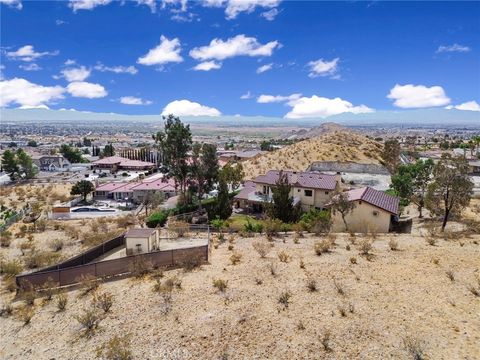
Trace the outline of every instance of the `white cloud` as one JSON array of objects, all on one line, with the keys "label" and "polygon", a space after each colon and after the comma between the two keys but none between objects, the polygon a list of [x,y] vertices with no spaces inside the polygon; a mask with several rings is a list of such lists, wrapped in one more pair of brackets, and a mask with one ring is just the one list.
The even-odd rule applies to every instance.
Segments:
[{"label": "white cloud", "polygon": [[258,74],[271,70],[273,66],[273,63],[268,63],[270,64],[261,65],[263,66],[258,67],[256,71],[257,73]]},{"label": "white cloud", "polygon": [[14,78],[14,79],[2,81],[0,83],[0,106],[2,107],[14,103],[23,106],[36,107],[50,103],[55,100],[63,98],[64,88],[57,86],[52,87],[35,84],[21,78]]},{"label": "white cloud", "polygon": [[60,19],[56,19],[55,22],[57,26],[62,26],[60,25],[68,24],[68,22]]},{"label": "white cloud", "polygon": [[145,100],[137,97],[129,96],[125,96],[120,98],[120,103],[128,105],[148,105],[152,104],[152,101],[148,100]]},{"label": "white cloud", "polygon": [[216,38],[211,41],[209,45],[195,48],[190,51],[189,53],[191,57],[197,60],[222,60],[238,56],[248,56],[252,57],[257,56],[271,56],[274,49],[280,46],[279,41],[274,41],[264,44],[260,44],[256,38],[252,37],[246,37],[245,35],[241,34],[227,40],[226,41]]},{"label": "white cloud", "polygon": [[338,97],[333,99],[313,95],[312,97],[302,97],[296,100],[289,101],[288,105],[292,107],[291,111],[286,114],[284,118],[290,118],[295,119],[313,117],[326,117],[347,112],[354,113],[366,113],[373,112],[374,110],[364,105],[356,106],[349,102]]},{"label": "white cloud", "polygon": [[83,81],[89,77],[91,73],[91,70],[83,66],[78,67],[80,68],[70,68],[62,70],[61,72],[64,78],[69,82],[74,82]]},{"label": "white cloud", "polygon": [[165,7],[169,6],[178,7],[171,10],[173,12],[183,12],[187,11],[187,0],[162,0],[162,9],[167,8]]},{"label": "white cloud", "polygon": [[265,18],[265,19],[269,21],[273,21],[275,18],[275,17],[281,12],[277,10],[279,9],[274,8],[268,11],[266,11],[262,13],[261,12],[261,16]]},{"label": "white cloud", "polygon": [[7,51],[6,56],[11,59],[15,60],[19,60],[27,62],[33,61],[39,58],[49,55],[58,55],[59,51],[49,52],[36,52],[33,47],[32,45],[26,45],[16,50],[18,51],[8,52]]},{"label": "white cloud", "polygon": [[280,0],[203,0],[203,6],[208,7],[226,7],[225,11],[226,17],[228,20],[234,19],[242,12],[250,13],[254,11],[257,7],[261,7],[269,9],[275,8],[280,4]]},{"label": "white cloud", "polygon": [[105,65],[101,63],[97,63],[97,65],[93,68],[96,70],[101,72],[105,72],[122,73],[126,73],[134,75],[139,71],[133,66],[114,66],[110,67]]},{"label": "white cloud", "polygon": [[163,115],[173,114],[177,116],[217,116],[221,115],[221,112],[215,108],[202,105],[198,103],[187,100],[176,100],[171,102],[163,109],[162,114]]},{"label": "white cloud", "polygon": [[314,61],[309,61],[308,65],[310,69],[309,77],[328,76],[335,78],[339,78],[336,74],[338,70],[338,64],[339,58],[335,58],[334,60],[328,61],[321,59]]},{"label": "white cloud", "polygon": [[287,96],[277,95],[276,96],[272,95],[263,95],[265,94],[260,95],[257,99],[257,103],[274,103],[285,102],[292,103],[300,98],[303,95],[300,93],[296,93]]},{"label": "white cloud", "polygon": [[38,71],[42,69],[42,68],[35,63],[31,63],[27,64],[23,64],[19,65],[19,69],[20,68],[26,71]]},{"label": "white cloud", "polygon": [[78,82],[73,82],[69,84],[66,89],[68,93],[75,97],[92,98],[101,98],[107,96],[108,93],[102,85],[88,82],[76,81]]},{"label": "white cloud", "polygon": [[244,100],[253,98],[253,96],[250,91],[246,91],[248,92],[240,96],[240,99]]},{"label": "white cloud", "polygon": [[436,49],[436,53],[455,52],[461,52],[459,53],[469,52],[472,50],[467,46],[460,45],[455,43],[456,44],[450,45],[445,45],[439,46],[437,50]]},{"label": "white cloud", "polygon": [[140,5],[145,5],[149,7],[152,13],[155,13],[156,11],[156,0],[136,0],[136,2]]},{"label": "white cloud", "polygon": [[22,1],[20,0],[0,0],[0,3],[4,4],[10,7],[15,8],[18,10],[20,10],[23,8]]},{"label": "white cloud", "polygon": [[144,65],[162,65],[171,62],[178,63],[184,61],[180,54],[181,50],[180,42],[178,38],[175,38],[171,40],[162,35],[160,39],[160,44],[156,47],[150,50],[147,54],[142,57],[138,58],[137,63]]},{"label": "white cloud", "polygon": [[457,105],[453,106],[453,105],[446,106],[446,109],[453,109],[469,111],[480,111],[480,105],[475,101],[470,101]]},{"label": "white cloud", "polygon": [[105,5],[109,4],[112,0],[69,0],[69,5],[73,10],[75,12],[79,10],[90,10],[98,6]]},{"label": "white cloud", "polygon": [[437,86],[427,87],[423,85],[411,85],[413,84],[402,85],[396,84],[390,91],[387,98],[395,100],[394,105],[401,108],[421,108],[448,105],[451,99],[447,97],[444,90],[441,86]]},{"label": "white cloud", "polygon": [[200,71],[208,71],[216,69],[220,69],[222,67],[222,63],[220,63],[213,61],[206,61],[198,64],[193,68],[193,70]]},{"label": "white cloud", "polygon": [[50,109],[47,105],[43,104],[36,106],[24,105],[17,108],[19,109],[44,109],[48,110]]},{"label": "white cloud", "polygon": [[76,61],[72,59],[67,59],[64,63],[64,65],[69,66],[76,64]]},{"label": "white cloud", "polygon": [[[2,64],[0,64],[0,80],[3,80],[4,78],[3,71],[5,68],[6,67]],[[1,93],[0,95],[1,97]]]}]

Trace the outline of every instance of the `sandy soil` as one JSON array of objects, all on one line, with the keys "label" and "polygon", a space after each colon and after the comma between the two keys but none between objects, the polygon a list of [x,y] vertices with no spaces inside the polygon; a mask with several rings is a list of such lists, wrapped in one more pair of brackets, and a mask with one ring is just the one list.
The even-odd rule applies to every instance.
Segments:
[{"label": "sandy soil", "polygon": [[332,132],[321,136],[299,142],[244,162],[245,178],[250,179],[261,174],[265,174],[268,170],[275,169],[284,169],[302,171],[306,170],[311,163],[315,161],[354,161],[358,163],[367,163],[378,164],[380,159],[380,153],[382,148],[382,144],[358,134],[351,132]]},{"label": "sandy soil", "polygon": [[[111,312],[105,316],[94,336],[90,338],[81,337],[79,324],[73,317],[90,304],[92,295],[81,297],[78,290],[69,291],[69,303],[65,312],[59,314],[53,302],[43,304],[37,299],[36,312],[29,325],[25,325],[14,316],[1,318],[0,359],[92,359],[95,355],[95,349],[113,336],[129,334],[134,359],[217,359],[221,357],[231,359],[412,359],[402,340],[411,336],[419,341],[427,359],[480,359],[480,298],[473,295],[468,289],[480,274],[480,235],[439,242],[431,247],[416,231],[413,235],[379,236],[373,244],[373,256],[369,259],[359,254],[358,245],[363,238],[356,236],[356,245],[352,245],[347,235],[338,235],[332,252],[318,256],[313,252],[313,244],[318,238],[311,236],[301,238],[299,245],[293,242],[292,235],[276,238],[269,254],[263,259],[253,250],[252,243],[262,238],[235,238],[233,251],[228,249],[228,241],[213,249],[210,264],[192,272],[174,270],[165,272],[163,280],[176,275],[182,280],[181,288],[173,291],[172,310],[162,315],[162,297],[152,291],[154,279],[123,279],[102,284],[99,291],[113,293],[115,300]],[[211,284],[215,278],[229,281],[226,293],[217,292]],[[279,295],[286,290],[292,294],[287,308],[278,303]],[[331,351],[324,351],[321,340],[326,332],[332,333],[329,343]],[[305,285],[308,278],[317,280],[317,291],[310,293]],[[233,266],[229,259],[233,252],[241,253],[243,258],[239,264]],[[288,263],[280,262],[277,255],[282,249],[292,257]],[[392,238],[398,242],[399,251],[390,251],[388,243]],[[446,275],[447,270],[452,270],[456,280],[451,281]],[[274,264],[278,274],[272,277],[269,264]],[[345,295],[338,294],[335,282],[344,289]],[[346,309],[346,316],[340,316],[340,308]],[[303,270],[299,265],[301,258],[306,266]],[[350,257],[355,257],[358,264],[352,264]],[[14,306],[20,306],[22,301],[15,301]]]}]

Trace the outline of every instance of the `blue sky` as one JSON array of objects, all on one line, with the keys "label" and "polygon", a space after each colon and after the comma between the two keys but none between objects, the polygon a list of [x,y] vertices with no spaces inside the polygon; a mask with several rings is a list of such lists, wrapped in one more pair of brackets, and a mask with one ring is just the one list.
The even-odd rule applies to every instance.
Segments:
[{"label": "blue sky", "polygon": [[140,0],[136,1],[82,0],[56,2],[1,0],[1,105],[5,107],[43,107],[132,114],[156,114],[173,111],[179,115],[259,115],[295,118],[325,116],[346,112],[360,113],[381,110],[445,107],[471,111],[480,111],[480,2],[301,2],[270,0],[208,0],[201,2]]}]

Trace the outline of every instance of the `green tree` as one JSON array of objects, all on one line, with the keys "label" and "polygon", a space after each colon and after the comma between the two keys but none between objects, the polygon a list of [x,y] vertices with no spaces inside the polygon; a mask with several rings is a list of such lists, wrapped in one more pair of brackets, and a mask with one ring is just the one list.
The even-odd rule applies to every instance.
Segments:
[{"label": "green tree", "polygon": [[86,199],[89,194],[94,191],[94,186],[90,181],[84,180],[82,180],[73,185],[73,186],[71,190],[71,195],[82,195],[84,203],[85,201],[86,203]]},{"label": "green tree", "polygon": [[193,145],[191,160],[191,172],[193,185],[196,187],[200,209],[202,205],[201,201],[204,194],[213,189],[213,186],[217,180],[219,170],[217,153],[216,152],[216,146],[211,144],[199,144],[197,143]]},{"label": "green tree", "polygon": [[432,179],[432,173],[434,165],[433,160],[429,159],[425,161],[419,160],[413,164],[400,165],[397,170],[397,172],[391,177],[392,181],[391,188],[395,189],[395,194],[400,197],[401,205],[406,206],[411,202],[418,206],[419,218],[423,218],[422,211],[425,206],[425,198],[428,190],[428,186]]},{"label": "green tree", "polygon": [[29,140],[27,144],[27,146],[33,147],[37,147],[38,145],[36,141],[34,140]]},{"label": "green tree", "polygon": [[67,144],[63,144],[60,148],[60,152],[69,162],[74,163],[81,163],[83,160],[82,154],[79,150],[79,149],[74,148]]},{"label": "green tree", "polygon": [[218,196],[216,202],[215,214],[219,219],[224,220],[228,219],[232,212],[232,206],[231,201],[229,195],[228,185],[224,179],[220,177],[218,187],[219,193],[218,191]]},{"label": "green tree", "polygon": [[148,210],[150,209],[154,209],[161,205],[164,202],[165,198],[163,193],[161,192],[154,192],[148,191],[150,192],[147,192],[143,199],[142,204],[145,210],[145,215],[148,216]]},{"label": "green tree", "polygon": [[115,150],[113,145],[111,144],[106,144],[101,154],[101,157],[110,157],[115,155]]},{"label": "green tree", "polygon": [[469,204],[473,193],[473,184],[468,174],[469,168],[467,160],[462,157],[453,157],[448,153],[442,155],[441,159],[435,166],[433,170],[433,182],[429,185],[426,200],[426,205],[433,214],[443,215],[441,231],[443,232],[451,214],[460,214],[463,209]]},{"label": "green tree", "polygon": [[270,141],[265,140],[263,141],[262,141],[260,145],[260,149],[263,151],[272,151],[273,149],[272,145]]},{"label": "green tree", "polygon": [[348,193],[344,192],[337,192],[332,198],[331,202],[331,206],[332,212],[338,211],[340,213],[343,222],[345,226],[345,231],[348,232],[348,224],[346,220],[346,216],[352,211],[353,211],[356,206],[354,202],[349,201]]},{"label": "green tree", "polygon": [[400,164],[400,146],[399,142],[395,139],[392,139],[385,141],[384,148],[382,152],[381,156],[387,169],[389,170],[391,174],[395,174],[396,170]]},{"label": "green tree", "polygon": [[10,150],[5,150],[2,156],[2,168],[9,176],[11,180],[15,180],[19,177],[20,169],[14,152]]},{"label": "green tree", "polygon": [[35,177],[37,173],[37,169],[34,167],[33,162],[30,156],[22,149],[18,149],[17,152],[17,162],[20,167],[22,173],[26,179],[31,179]]},{"label": "green tree", "polygon": [[242,163],[240,162],[233,164],[229,162],[221,169],[219,176],[223,178],[231,188],[234,191],[239,188],[240,184],[242,183],[245,176]]},{"label": "green tree", "polygon": [[286,223],[291,222],[297,221],[299,216],[299,211],[298,207],[294,206],[294,200],[291,194],[292,187],[289,182],[287,174],[280,170],[279,177],[273,187],[272,185],[272,201],[267,207],[267,212],[270,217],[278,219]]},{"label": "green tree", "polygon": [[191,202],[187,193],[190,168],[187,158],[188,158],[188,154],[192,147],[192,139],[189,125],[184,125],[179,118],[173,115],[169,115],[163,118],[165,121],[164,128],[165,130],[164,135],[159,137],[160,146],[163,150],[164,164],[167,169],[167,175],[174,178],[176,184],[180,189],[181,198],[187,203]]}]

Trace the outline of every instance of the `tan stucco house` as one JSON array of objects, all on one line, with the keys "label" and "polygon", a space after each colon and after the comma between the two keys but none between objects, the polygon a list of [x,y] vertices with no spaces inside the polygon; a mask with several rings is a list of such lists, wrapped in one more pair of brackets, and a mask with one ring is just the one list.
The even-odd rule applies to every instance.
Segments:
[{"label": "tan stucco house", "polygon": [[[392,221],[398,217],[399,201],[397,197],[389,195],[381,191],[376,190],[370,187],[362,187],[364,188],[352,189],[347,192],[349,201],[353,202],[355,206],[353,210],[346,214],[345,218],[348,227],[348,231],[362,233],[372,232],[381,233],[388,233],[390,229]],[[341,214],[337,211],[332,211],[332,232],[345,232],[346,230]]]},{"label": "tan stucco house", "polygon": [[144,228],[129,229],[125,235],[125,242],[127,255],[130,255],[150,252],[158,248],[158,233],[156,229]]},{"label": "tan stucco house", "polygon": [[[294,204],[299,204],[304,212],[314,208],[319,209],[323,209],[333,196],[334,192],[339,190],[341,185],[341,179],[340,175],[329,175],[316,172],[308,172],[282,171],[287,175],[289,183],[292,187],[291,194],[294,200]],[[279,178],[281,171],[275,170],[270,170],[265,175],[261,175],[252,180],[245,183],[243,188],[240,193],[235,196],[234,200],[237,207],[250,210],[254,212],[261,212],[264,204],[272,201],[272,190]]]}]

